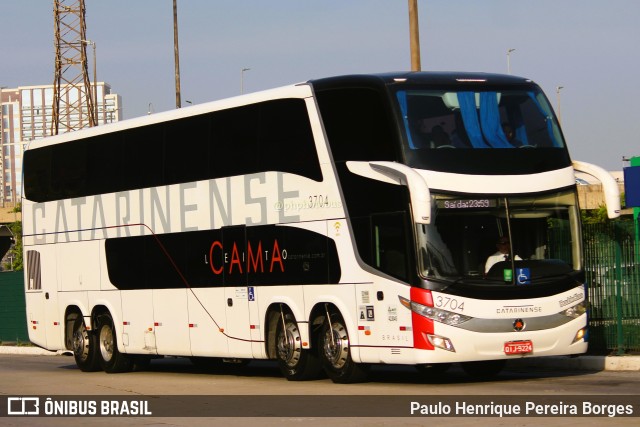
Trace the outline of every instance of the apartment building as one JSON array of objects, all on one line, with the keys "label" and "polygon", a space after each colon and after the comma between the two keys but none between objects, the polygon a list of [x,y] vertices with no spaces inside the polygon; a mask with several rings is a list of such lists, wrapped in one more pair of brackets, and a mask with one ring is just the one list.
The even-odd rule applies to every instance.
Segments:
[{"label": "apartment building", "polygon": [[[33,140],[43,138],[52,134],[54,89],[52,85],[38,85],[34,86],[21,86],[17,88],[0,88],[0,144],[1,150],[0,175],[0,207],[14,207],[21,197],[22,179],[22,157],[28,143]],[[97,113],[99,125],[119,121],[122,116],[122,105],[120,96],[112,93],[110,85],[103,82],[97,82],[92,89],[97,95]],[[72,113],[63,111],[59,114],[73,122],[71,128],[79,128],[88,126],[88,117],[86,108]],[[63,91],[71,102],[80,95],[78,88],[70,87]],[[65,132],[66,127],[61,125],[58,132]],[[71,103],[60,103],[62,108]]]}]

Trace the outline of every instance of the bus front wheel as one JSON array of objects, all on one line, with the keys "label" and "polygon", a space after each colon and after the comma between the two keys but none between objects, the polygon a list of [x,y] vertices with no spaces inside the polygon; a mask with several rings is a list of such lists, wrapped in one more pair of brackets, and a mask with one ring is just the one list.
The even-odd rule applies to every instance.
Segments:
[{"label": "bus front wheel", "polygon": [[338,312],[333,312],[328,314],[329,319],[325,320],[320,335],[318,349],[325,372],[334,383],[353,383],[365,381],[368,373],[368,367],[362,364],[358,364],[354,362],[351,356],[351,349],[349,335],[342,317]]},{"label": "bus front wheel", "polygon": [[98,339],[99,345],[100,363],[105,372],[112,373],[126,372],[131,370],[133,366],[132,359],[127,355],[119,352],[117,345],[117,340],[113,321],[110,314],[106,313],[98,317]]}]

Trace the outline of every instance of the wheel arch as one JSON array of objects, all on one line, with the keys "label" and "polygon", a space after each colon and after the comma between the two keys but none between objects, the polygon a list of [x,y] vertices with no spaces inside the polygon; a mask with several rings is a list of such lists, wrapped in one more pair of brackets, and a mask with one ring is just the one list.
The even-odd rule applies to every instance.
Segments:
[{"label": "wheel arch", "polygon": [[[93,307],[91,315],[91,319],[92,329],[96,333],[100,333],[97,329],[99,326],[99,320],[100,316],[104,315],[108,315],[110,317],[113,324],[114,334],[119,337],[122,332],[121,322],[114,315],[114,311],[109,309],[108,305],[98,304]],[[116,340],[119,351],[123,352],[124,348],[120,338]]]},{"label": "wheel arch", "polygon": [[67,306],[65,310],[64,317],[64,343],[66,350],[73,351],[73,338],[75,321],[80,317],[85,317],[81,309],[78,305],[73,304]]},{"label": "wheel arch", "polygon": [[268,359],[276,359],[276,335],[278,322],[281,321],[281,310],[286,314],[291,314],[298,323],[298,317],[289,304],[285,302],[272,302],[265,311],[265,319],[264,323],[265,327],[265,348]]}]

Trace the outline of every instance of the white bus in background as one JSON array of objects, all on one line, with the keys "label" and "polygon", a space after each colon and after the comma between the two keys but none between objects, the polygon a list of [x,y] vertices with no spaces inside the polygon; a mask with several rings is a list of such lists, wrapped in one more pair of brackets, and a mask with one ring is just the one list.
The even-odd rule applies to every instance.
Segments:
[{"label": "white bus in background", "polygon": [[[23,214],[26,303],[31,342],[51,350],[71,350],[82,371],[124,372],[164,355],[191,357],[196,363],[229,360],[276,359],[287,380],[313,379],[323,371],[335,382],[363,381],[370,364],[409,364],[427,372],[438,372],[458,361],[471,374],[496,374],[508,358],[584,354],[588,338],[580,223],[574,172],[577,168],[603,180],[612,216],[618,215],[617,185],[608,174],[596,166],[572,161],[550,104],[536,84],[520,77],[474,73],[404,73],[327,78],[33,141],[25,154]],[[511,240],[509,256],[485,271],[485,262],[499,238]]]}]

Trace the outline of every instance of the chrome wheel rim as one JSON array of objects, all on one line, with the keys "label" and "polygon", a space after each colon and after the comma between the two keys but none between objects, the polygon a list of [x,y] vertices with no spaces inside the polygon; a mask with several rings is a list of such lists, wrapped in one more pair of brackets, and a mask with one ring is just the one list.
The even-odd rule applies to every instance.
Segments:
[{"label": "chrome wheel rim", "polygon": [[[349,348],[349,340],[347,332],[343,325],[337,322],[333,324],[331,329],[325,332],[323,351],[326,359],[334,369],[340,369],[344,367],[348,360]],[[333,338],[332,340],[331,334],[333,334]]]},{"label": "chrome wheel rim", "polygon": [[278,337],[277,344],[278,358],[282,361],[289,367],[295,367],[300,360],[302,348],[300,332],[294,323],[286,323],[286,330],[281,329]]},{"label": "chrome wheel rim", "polygon": [[89,352],[89,343],[88,334],[83,324],[73,333],[73,350],[75,357],[81,360],[86,360],[88,356]]},{"label": "chrome wheel rim", "polygon": [[109,362],[113,357],[114,341],[113,331],[110,325],[104,325],[100,331],[100,350],[102,357],[105,362]]}]

